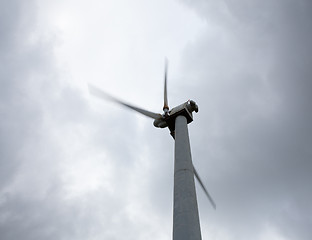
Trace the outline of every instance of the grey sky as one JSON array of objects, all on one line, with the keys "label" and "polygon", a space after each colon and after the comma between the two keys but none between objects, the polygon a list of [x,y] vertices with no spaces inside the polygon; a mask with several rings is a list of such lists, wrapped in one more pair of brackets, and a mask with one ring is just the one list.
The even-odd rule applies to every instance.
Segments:
[{"label": "grey sky", "polygon": [[195,121],[189,126],[193,159],[200,175],[217,204],[217,211],[212,209],[200,188],[197,189],[203,239],[248,239],[271,240],[310,239],[312,223],[311,159],[312,155],[311,71],[312,57],[311,2],[307,1],[158,1],[148,3],[137,0],[130,4],[125,1],[57,1],[43,3],[35,1],[2,0],[0,4],[0,115],[0,239],[171,239],[172,229],[173,142],[167,130],[154,129],[151,120],[113,104],[99,101],[88,95],[87,82],[93,83],[114,95],[151,111],[161,111],[163,79],[164,57],[169,57],[169,71],[168,80],[169,106],[173,107],[190,98],[198,103],[200,112],[194,115]]}]

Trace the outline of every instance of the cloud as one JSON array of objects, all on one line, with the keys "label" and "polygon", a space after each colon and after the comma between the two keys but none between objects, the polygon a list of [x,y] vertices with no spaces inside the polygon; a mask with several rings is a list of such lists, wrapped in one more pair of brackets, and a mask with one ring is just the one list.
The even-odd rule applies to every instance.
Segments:
[{"label": "cloud", "polygon": [[[0,45],[1,53],[0,57],[1,67],[0,77],[1,81],[1,98],[0,149],[1,156],[0,183],[0,225],[1,239],[44,239],[84,238],[89,234],[89,226],[84,231],[79,225],[89,225],[92,221],[86,222],[88,217],[84,218],[85,211],[82,206],[86,203],[65,200],[69,193],[68,186],[71,182],[65,182],[64,166],[69,159],[64,142],[58,141],[62,134],[61,129],[67,129],[62,133],[74,132],[87,119],[83,113],[88,114],[86,104],[76,90],[63,87],[54,61],[53,50],[55,43],[52,33],[50,37],[38,32],[36,14],[38,9],[34,1],[24,4],[20,1],[1,1],[1,40]],[[109,197],[105,196],[101,204],[107,202]],[[78,131],[77,136],[81,136]],[[110,202],[118,202],[114,200]]]},{"label": "cloud", "polygon": [[[171,1],[165,15],[158,15],[153,9],[161,10],[163,5],[141,5],[123,11],[131,21],[130,25],[124,20],[119,22],[120,12],[115,16],[113,10],[118,10],[121,5],[101,5],[101,9],[112,10],[101,31],[94,23],[99,18],[93,18],[88,22],[87,11],[81,28],[70,28],[78,25],[80,11],[89,6],[77,2],[73,15],[68,11],[70,3],[46,6],[33,1],[25,3],[15,0],[0,3],[0,51],[0,77],[1,81],[0,98],[0,231],[1,239],[98,239],[119,239],[125,236],[129,239],[169,239],[172,231],[173,141],[167,131],[153,128],[152,122],[123,108],[87,96],[79,80],[95,77],[109,79],[109,83],[103,80],[103,85],[118,90],[119,95],[143,108],[153,103],[155,88],[146,79],[147,71],[155,83],[154,69],[162,69],[163,59],[146,63],[147,59],[161,55],[168,50],[178,63],[169,63],[169,106],[192,98],[199,104],[199,113],[194,115],[194,121],[189,127],[194,164],[217,204],[217,212],[212,209],[201,190],[197,189],[203,239],[309,239],[310,234],[312,193],[309,187],[311,180],[311,92],[311,43],[310,16],[311,4],[307,1],[276,1],[270,2],[250,1],[179,1],[179,9]],[[114,47],[130,52],[143,46],[138,57],[131,55],[132,62],[123,68],[119,67],[130,61],[121,50],[112,65],[104,53],[113,56],[114,51],[109,52],[108,45],[96,51],[102,39],[110,40]],[[113,18],[116,22],[114,33],[125,38],[114,40],[109,23]],[[174,17],[175,13],[180,15],[165,28],[161,28],[168,16]],[[136,31],[142,36],[137,43],[132,33]],[[135,29],[146,16],[143,29]],[[132,74],[142,69],[143,65],[148,67],[138,75]],[[92,42],[87,30],[91,24]],[[129,44],[128,34],[135,45]],[[166,34],[166,43],[161,35]]]},{"label": "cloud", "polygon": [[[311,70],[308,66],[311,62],[311,48],[309,44],[312,34],[308,27],[311,18],[310,13],[311,5],[308,1],[292,2],[276,1],[268,3],[258,1],[251,3],[244,1],[235,2],[225,1],[217,3],[198,1],[190,3],[186,1],[207,23],[207,31],[195,42],[185,50],[183,67],[189,79],[192,93],[199,98],[200,113],[198,127],[195,134],[202,135],[202,139],[194,144],[201,153],[198,157],[206,156],[206,163],[201,163],[207,170],[208,180],[218,198],[219,206],[217,223],[210,219],[210,224],[226,226],[233,238],[247,239],[261,232],[266,224],[276,227],[279,235],[289,239],[308,239],[310,235],[310,219],[311,209],[308,203],[311,199],[312,194],[307,183],[310,181],[311,161],[311,136],[311,112],[308,105],[311,100]],[[201,128],[207,129],[201,134]],[[193,80],[197,85],[192,85]]]},{"label": "cloud", "polygon": [[[1,239],[61,239],[72,238],[79,239],[96,238],[115,239],[127,235],[129,239],[146,239],[146,232],[140,228],[154,229],[152,222],[162,222],[153,217],[147,218],[140,213],[144,211],[139,200],[143,197],[141,191],[136,188],[140,180],[136,175],[143,171],[140,165],[143,157],[137,158],[143,145],[132,140],[140,136],[137,130],[139,121],[130,113],[123,115],[119,113],[111,114],[116,106],[99,104],[96,99],[92,102],[98,109],[92,106],[82,91],[70,83],[70,75],[65,68],[59,68],[55,53],[60,40],[55,35],[54,28],[40,21],[36,2],[23,3],[19,1],[12,1],[2,7],[1,36],[1,73],[1,120],[0,124],[1,138],[0,160],[1,164],[0,175],[0,225]],[[14,18],[12,12],[17,13]],[[147,177],[144,173],[141,177]],[[160,234],[155,233],[156,238]]]}]

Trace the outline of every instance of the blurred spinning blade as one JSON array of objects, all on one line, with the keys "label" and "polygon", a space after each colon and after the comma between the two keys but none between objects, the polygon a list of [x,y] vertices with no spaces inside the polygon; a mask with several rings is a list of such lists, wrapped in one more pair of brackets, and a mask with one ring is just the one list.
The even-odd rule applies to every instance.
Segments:
[{"label": "blurred spinning blade", "polygon": [[214,201],[206,189],[199,176],[195,168],[193,167],[194,172],[195,176],[202,188],[208,198],[214,209],[216,209],[216,205]]},{"label": "blurred spinning blade", "polygon": [[165,63],[165,68],[164,83],[164,104],[163,109],[165,113],[168,112],[169,108],[168,104],[167,89],[167,74],[168,62],[166,58]]},{"label": "blurred spinning blade", "polygon": [[142,114],[146,116],[154,119],[158,119],[162,118],[162,115],[157,113],[155,113],[139,108],[126,103],[106,93],[100,89],[88,83],[89,93],[99,98],[106,100],[112,101],[124,106]]}]

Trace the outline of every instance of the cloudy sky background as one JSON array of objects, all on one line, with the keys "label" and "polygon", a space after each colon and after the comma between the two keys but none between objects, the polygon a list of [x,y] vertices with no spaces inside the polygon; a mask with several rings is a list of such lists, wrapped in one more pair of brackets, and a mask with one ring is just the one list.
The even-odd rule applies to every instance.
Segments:
[{"label": "cloudy sky background", "polygon": [[173,107],[191,98],[199,104],[199,113],[194,115],[195,121],[189,126],[194,164],[217,204],[217,211],[213,210],[200,188],[197,188],[202,234],[203,239],[228,240],[236,239],[277,240],[309,240],[312,234],[312,174],[312,113],[311,108],[312,94],[312,2],[308,0],[238,1],[194,1],[90,0],[40,1],[0,0],[0,7],[0,230],[0,238],[4,240],[19,239],[172,239],[173,142],[167,129],[155,129],[150,119],[111,103],[99,101],[87,93],[88,81],[123,100],[158,113],[162,107],[164,57],[169,59],[168,87],[169,105]]}]

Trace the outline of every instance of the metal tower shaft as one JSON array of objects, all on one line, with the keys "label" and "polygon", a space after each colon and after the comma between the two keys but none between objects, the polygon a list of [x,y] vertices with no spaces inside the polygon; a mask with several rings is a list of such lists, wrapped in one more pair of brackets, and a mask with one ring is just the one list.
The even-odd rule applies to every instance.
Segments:
[{"label": "metal tower shaft", "polygon": [[191,154],[187,122],[187,117],[180,115],[175,118],[175,152],[174,175],[174,195],[173,230],[173,240],[201,240],[201,234],[197,201],[194,180],[194,175]]}]

